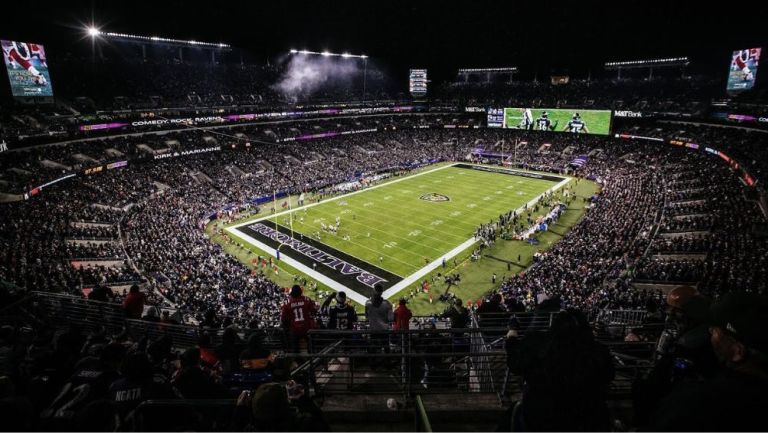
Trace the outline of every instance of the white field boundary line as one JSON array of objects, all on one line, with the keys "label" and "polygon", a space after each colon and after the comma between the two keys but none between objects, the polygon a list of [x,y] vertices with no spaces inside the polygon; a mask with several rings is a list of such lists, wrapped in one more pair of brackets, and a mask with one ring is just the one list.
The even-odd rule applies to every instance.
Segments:
[{"label": "white field boundary line", "polygon": [[[341,199],[353,195],[422,175],[458,165],[452,164],[419,173],[389,182],[353,192],[316,203],[312,203],[298,208],[286,210],[276,214],[266,216],[228,227],[225,230],[232,234],[245,240],[273,257],[277,256],[277,250],[236,229],[237,228],[296,211],[301,209],[313,207],[320,204]],[[388,299],[442,265],[443,258],[447,261],[473,245],[476,241],[474,235],[452,250],[423,267],[383,292],[382,297]],[[338,292],[344,290],[350,298],[359,303],[364,304],[369,299],[354,290],[322,274],[285,254],[281,254],[281,260],[299,271]],[[558,176],[564,177],[562,181],[530,200],[526,205],[519,207],[516,211],[520,211],[532,206],[545,194],[555,192],[571,181],[571,177]],[[470,165],[484,167],[483,165],[473,164],[466,164]],[[509,170],[510,174],[514,174],[515,170]]]},{"label": "white field boundary line", "polygon": [[[442,259],[447,261],[473,245],[476,241],[474,235],[461,244],[444,255],[438,258],[383,292],[382,296],[386,299],[388,299],[410,285],[416,282],[429,273],[442,265]],[[532,207],[543,195],[557,191],[573,179],[566,176],[563,180],[531,200],[525,205],[517,209],[516,212],[522,212],[523,209]]]},{"label": "white field boundary line", "polygon": [[[368,298],[338,282],[309,267],[285,254],[281,254],[280,262],[284,262],[297,270],[336,291],[345,291],[348,297],[364,306]],[[269,246],[240,231],[234,231],[233,228],[226,228],[230,233],[250,243],[270,255],[276,258],[276,249]]]}]

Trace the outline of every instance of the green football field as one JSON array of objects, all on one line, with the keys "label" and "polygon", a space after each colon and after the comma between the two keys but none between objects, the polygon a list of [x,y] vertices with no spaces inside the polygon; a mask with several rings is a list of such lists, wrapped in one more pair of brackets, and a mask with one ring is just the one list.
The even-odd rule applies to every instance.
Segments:
[{"label": "green football field", "polygon": [[[378,257],[384,258],[383,266],[390,262],[390,269],[398,275],[409,275],[385,294],[388,299],[406,298],[410,309],[417,315],[440,314],[446,307],[436,296],[450,288],[434,278],[438,273],[461,275],[461,285],[449,289],[464,300],[475,300],[498,288],[503,279],[523,271],[533,262],[535,254],[550,250],[583,216],[588,204],[587,199],[600,190],[594,182],[573,179],[554,195],[561,201],[563,188],[576,196],[565,213],[545,232],[539,232],[534,237],[540,242],[534,245],[519,240],[501,241],[485,250],[480,261],[469,260],[472,249],[468,247],[447,263],[447,267],[423,268],[414,273],[414,268],[424,265],[424,258],[418,250],[423,249],[439,254],[431,248],[449,251],[471,236],[475,226],[452,224],[453,220],[435,216],[427,220],[420,212],[432,215],[461,212],[464,220],[479,224],[526,202],[525,195],[532,197],[548,189],[557,184],[539,179],[449,167],[449,162],[419,169],[407,177],[394,177],[356,194],[330,198],[316,204],[314,195],[308,195],[307,203],[311,203],[306,215],[298,206],[298,196],[291,196],[290,201],[297,222],[304,217],[304,222],[294,224],[297,233],[311,232],[315,219],[330,218],[333,224],[337,215],[343,215],[339,234],[322,234],[322,245],[335,245],[346,253],[374,259],[366,267],[379,266]],[[321,278],[304,264],[279,261],[273,272],[256,264],[256,256],[274,255],[274,244],[268,246],[255,244],[252,239],[237,230],[259,221],[271,225],[276,221],[281,227],[290,222],[285,216],[269,217],[271,204],[265,204],[250,216],[242,215],[234,221],[215,220],[206,226],[206,233],[226,251],[255,271],[263,271],[268,278],[285,288],[300,282],[313,282],[307,295],[322,303],[329,291],[347,290],[338,283],[358,291],[327,272],[336,283]],[[409,244],[401,243],[399,237],[414,230],[419,219],[419,225],[463,235],[448,243],[440,231],[432,235],[440,242],[424,237]],[[425,191],[444,194],[451,200],[446,202],[428,202],[415,197],[420,184],[427,187]],[[389,256],[413,256],[414,264],[406,266],[368,249],[381,250]],[[353,245],[352,231],[369,242],[368,235],[385,238],[376,242]],[[418,290],[421,280],[432,280],[434,304],[430,295]],[[534,218],[546,214],[547,208],[528,213]],[[353,299],[360,313],[365,299]],[[392,194],[385,191],[412,190],[410,194]],[[366,218],[372,229],[356,224]],[[282,252],[297,257],[296,252],[283,247]],[[350,205],[363,207],[355,215]],[[438,219],[445,221],[434,227],[431,223]],[[283,199],[277,202],[278,213],[283,203]],[[337,200],[347,201],[346,205],[335,204]],[[360,291],[365,297],[370,296],[370,292]],[[383,246],[393,241],[398,245]],[[343,242],[347,234],[351,241]],[[397,216],[405,212],[405,219]],[[498,280],[490,279],[496,273]],[[370,201],[374,205],[362,206]],[[494,195],[502,196],[494,201]]]},{"label": "green football field", "polygon": [[[479,225],[497,219],[500,214],[519,208],[554,186],[556,182],[539,179],[453,167],[449,167],[398,180],[377,187],[323,202],[317,205],[270,218],[269,222],[292,228],[295,233],[314,238],[324,244],[402,277],[410,275],[468,240]],[[336,223],[338,217],[341,223],[335,234],[321,228]],[[434,197],[444,201],[427,200]]]},{"label": "green football field", "polygon": [[[585,123],[590,134],[597,134],[606,135],[610,133],[611,119],[611,111],[607,110],[556,109],[544,108],[532,108],[531,111],[534,124],[534,128],[536,128],[535,120],[541,116],[542,112],[546,111],[555,131],[560,132],[564,130],[571,119],[574,113],[578,113]],[[517,128],[522,119],[522,113],[519,108],[505,108],[505,125],[509,128]]]}]

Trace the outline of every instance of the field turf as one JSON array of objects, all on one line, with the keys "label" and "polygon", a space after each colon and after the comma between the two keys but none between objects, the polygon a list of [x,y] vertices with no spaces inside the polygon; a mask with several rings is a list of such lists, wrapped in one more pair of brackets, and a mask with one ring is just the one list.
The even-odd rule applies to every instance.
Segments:
[{"label": "field turf", "polygon": [[[557,183],[552,181],[452,167],[448,167],[386,184],[377,188],[323,202],[316,206],[299,210],[269,219],[285,227],[292,227],[293,231],[308,236],[320,233],[319,241],[336,249],[402,277],[408,276],[468,240],[480,224],[496,220],[500,214],[519,208]],[[335,235],[322,229],[322,225],[334,225],[338,217],[341,223]],[[434,192],[448,201],[432,201],[423,199]]]},{"label": "field turf", "polygon": [[[517,208],[556,184],[551,181],[450,167],[432,171],[447,164],[438,164],[406,177],[389,179],[376,188],[371,188],[356,194],[325,200],[309,208],[306,215],[302,209],[292,211],[295,217],[293,227],[296,232],[310,235],[318,230],[321,222],[331,225],[339,215],[342,222],[338,234],[321,234],[323,243],[404,276],[423,266],[426,258],[433,259],[469,238],[477,225],[498,217],[499,213]],[[500,285],[503,279],[524,270],[531,262],[535,253],[548,250],[580,220],[586,210],[584,200],[599,190],[595,183],[581,180],[569,182],[567,186],[578,197],[549,231],[536,234],[541,244],[533,245],[520,241],[501,241],[486,251],[479,262],[469,261],[470,248],[449,261],[446,268],[439,267],[390,298],[394,303],[401,295],[409,298],[409,306],[416,315],[427,315],[441,312],[446,306],[435,298],[447,287],[440,283],[434,284],[431,291],[435,299],[433,304],[428,295],[416,290],[423,279],[429,279],[438,273],[459,273],[462,279],[459,287],[455,286],[450,290],[466,300],[475,300]],[[234,233],[220,235],[219,230],[267,217],[271,205],[264,205],[259,213],[228,223],[213,221],[206,229],[207,233],[228,252],[251,268],[256,255],[265,255],[264,251]],[[286,288],[304,276],[304,272],[280,261],[280,272],[267,272],[268,277]],[[448,203],[420,200],[423,192],[445,194],[449,199]],[[308,295],[321,301],[329,288],[320,282],[316,291],[308,291]],[[262,220],[268,224],[276,220],[279,225],[290,224],[286,214]],[[297,196],[289,198],[292,207],[297,208]],[[496,283],[491,280],[491,274],[499,275]],[[545,214],[543,208],[531,217]],[[308,195],[307,202],[314,202],[314,197]],[[419,229],[419,236],[408,236]],[[278,199],[278,210],[283,201]],[[455,219],[463,216],[462,223]],[[351,238],[344,242],[345,234]]]}]

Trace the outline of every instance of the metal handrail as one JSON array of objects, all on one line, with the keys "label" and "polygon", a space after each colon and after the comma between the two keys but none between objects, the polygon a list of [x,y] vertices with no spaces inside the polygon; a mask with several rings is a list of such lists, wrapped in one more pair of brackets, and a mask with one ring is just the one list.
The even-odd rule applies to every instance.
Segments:
[{"label": "metal handrail", "polygon": [[421,397],[420,395],[416,395],[415,400],[415,405],[416,431],[421,432],[431,433],[433,430],[428,416]]}]

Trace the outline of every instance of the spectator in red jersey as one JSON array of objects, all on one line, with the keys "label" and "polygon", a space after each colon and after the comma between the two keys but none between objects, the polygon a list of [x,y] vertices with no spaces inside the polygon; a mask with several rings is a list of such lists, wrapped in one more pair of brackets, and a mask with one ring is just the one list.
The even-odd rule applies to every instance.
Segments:
[{"label": "spectator in red jersey", "polygon": [[412,312],[408,309],[406,305],[407,301],[403,298],[400,298],[398,307],[394,311],[394,319],[393,330],[398,331],[405,331],[409,330],[410,320],[412,317]]},{"label": "spectator in red jersey", "polygon": [[141,319],[146,300],[146,296],[142,293],[137,285],[132,285],[130,288],[129,293],[123,301],[123,307],[125,310],[127,318],[134,319]]},{"label": "spectator in red jersey", "polygon": [[306,339],[308,331],[316,327],[316,319],[317,309],[315,303],[310,299],[302,295],[302,290],[300,286],[295,285],[291,288],[289,300],[281,307],[281,325],[287,332],[290,346],[294,353],[298,353],[302,350],[306,351]]}]

